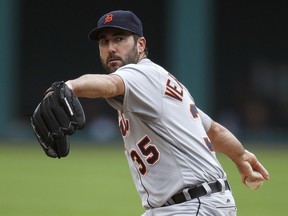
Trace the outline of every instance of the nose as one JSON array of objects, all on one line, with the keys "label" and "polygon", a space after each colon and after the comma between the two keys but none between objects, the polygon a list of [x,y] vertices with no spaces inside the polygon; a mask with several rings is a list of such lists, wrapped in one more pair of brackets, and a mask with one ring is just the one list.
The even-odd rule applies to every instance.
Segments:
[{"label": "nose", "polygon": [[111,41],[109,41],[108,46],[108,52],[111,53],[115,53],[116,51],[116,45]]}]

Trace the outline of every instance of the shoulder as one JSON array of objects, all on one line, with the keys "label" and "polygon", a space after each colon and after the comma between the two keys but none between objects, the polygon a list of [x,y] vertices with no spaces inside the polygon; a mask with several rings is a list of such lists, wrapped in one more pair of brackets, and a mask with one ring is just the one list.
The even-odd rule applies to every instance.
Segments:
[{"label": "shoulder", "polygon": [[116,72],[130,70],[135,70],[146,69],[150,67],[152,67],[156,64],[154,63],[149,59],[143,59],[136,64],[128,64],[118,69]]},{"label": "shoulder", "polygon": [[127,77],[133,77],[150,76],[157,70],[154,63],[151,60],[147,59],[142,59],[141,61],[136,64],[128,64],[124,66],[123,66],[114,72],[113,74],[116,74],[123,78]]}]

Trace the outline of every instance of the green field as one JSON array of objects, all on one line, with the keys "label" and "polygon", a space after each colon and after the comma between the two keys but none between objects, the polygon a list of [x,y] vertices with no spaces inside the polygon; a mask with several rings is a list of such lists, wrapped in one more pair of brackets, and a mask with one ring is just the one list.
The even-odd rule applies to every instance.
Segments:
[{"label": "green field", "polygon": [[[141,215],[143,211],[138,195],[134,187],[123,151],[122,144],[105,147],[93,147],[89,144],[81,148],[81,143],[73,143],[69,157],[58,160],[46,157],[36,141],[30,143],[18,142],[0,142],[0,168],[1,172],[0,201],[0,216],[90,216],[128,216]],[[287,215],[288,200],[287,196],[288,186],[288,162],[287,149],[279,149],[275,148],[261,149],[257,148],[253,150],[269,171],[271,177],[270,181],[264,183],[264,187],[255,191],[251,191],[240,183],[240,178],[234,165],[222,155],[218,156],[228,175],[238,207],[238,216],[266,216],[270,215],[281,216]]]}]

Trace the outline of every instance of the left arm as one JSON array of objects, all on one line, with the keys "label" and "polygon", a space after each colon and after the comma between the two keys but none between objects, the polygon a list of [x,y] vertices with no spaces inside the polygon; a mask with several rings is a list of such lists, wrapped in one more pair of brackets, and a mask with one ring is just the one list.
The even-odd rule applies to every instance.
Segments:
[{"label": "left arm", "polygon": [[109,98],[124,95],[124,93],[125,89],[123,80],[117,75],[112,74],[108,75],[96,74],[85,74],[76,79],[67,81],[66,83],[68,87],[72,90],[75,95],[79,97],[90,98]]}]

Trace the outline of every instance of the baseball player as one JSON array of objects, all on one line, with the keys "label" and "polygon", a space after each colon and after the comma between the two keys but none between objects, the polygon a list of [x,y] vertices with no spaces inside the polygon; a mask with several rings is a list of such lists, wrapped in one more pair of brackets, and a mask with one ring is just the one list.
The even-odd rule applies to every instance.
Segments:
[{"label": "baseball player", "polygon": [[212,215],[236,215],[236,206],[225,173],[216,157],[214,152],[221,152],[227,155],[236,165],[240,173],[243,183],[247,184],[247,178],[251,182],[258,183],[255,188],[260,187],[263,181],[270,179],[267,171],[258,161],[255,155],[244,149],[238,139],[225,128],[214,121],[196,106],[196,104],[188,90],[170,73],[147,58],[148,54],[141,22],[137,16],[130,11],[117,10],[107,13],[99,19],[97,27],[90,32],[89,38],[99,43],[100,58],[107,75],[99,74],[86,74],[76,79],[67,81],[66,84],[76,96],[90,98],[106,98],[109,104],[118,111],[120,129],[125,145],[125,152],[137,190],[142,200],[142,204],[145,209],[144,216],[193,215],[203,216]]}]

